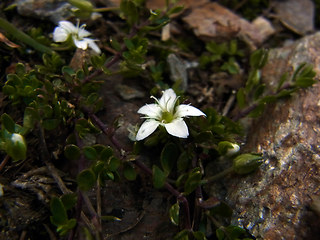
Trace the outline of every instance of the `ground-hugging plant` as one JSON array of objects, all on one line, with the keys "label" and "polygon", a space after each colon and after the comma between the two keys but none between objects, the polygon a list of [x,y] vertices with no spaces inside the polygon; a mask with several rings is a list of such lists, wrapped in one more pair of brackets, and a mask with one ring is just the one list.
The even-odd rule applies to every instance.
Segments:
[{"label": "ground-hugging plant", "polygon": [[[146,67],[149,47],[152,37],[149,33],[160,29],[170,21],[170,16],[180,11],[181,7],[169,3],[165,10],[147,10],[141,0],[123,0],[116,12],[126,23],[124,30],[127,36],[120,40],[115,36],[110,36],[108,47],[112,48],[114,55],[108,56],[106,52],[100,54],[100,47],[104,44],[90,38],[83,25],[76,27],[69,22],[60,22],[54,33],[54,40],[70,50],[76,47],[89,52],[91,47],[95,53],[80,69],[73,69],[65,64],[66,60],[58,54],[58,45],[54,43],[52,49],[24,36],[17,29],[9,30],[12,35],[23,36],[21,40],[38,50],[44,52],[42,63],[27,69],[24,64],[18,63],[15,68],[15,73],[8,74],[2,89],[14,111],[21,115],[15,119],[5,112],[1,117],[0,147],[7,155],[6,160],[22,161],[33,156],[28,155],[28,139],[32,136],[38,137],[40,158],[50,171],[62,194],[51,198],[50,206],[51,214],[50,220],[61,236],[68,236],[68,239],[76,239],[81,228],[88,239],[104,239],[102,227],[104,221],[120,221],[116,216],[102,215],[101,190],[107,181],[135,180],[137,176],[136,167],[149,176],[155,188],[168,190],[176,199],[169,211],[170,220],[180,228],[173,239],[251,239],[244,229],[234,226],[225,226],[217,220],[221,216],[227,219],[232,211],[222,200],[203,192],[203,186],[218,180],[231,173],[246,174],[253,172],[263,163],[263,155],[256,153],[241,153],[236,138],[243,133],[240,124],[220,114],[212,108],[200,110],[190,105],[186,96],[176,87],[170,88],[170,83],[158,75],[164,74],[159,61],[151,67]],[[144,105],[136,112],[145,115],[146,121],[139,127],[134,128],[132,148],[128,150],[114,135],[117,124],[107,126],[98,118],[97,113],[103,109],[107,110],[98,91],[104,83],[99,76],[103,75],[106,82],[111,75],[149,77],[152,82],[157,72],[157,81],[153,83],[154,88],[150,90],[156,103]],[[289,81],[286,74],[279,82],[279,86],[272,92],[266,92],[259,73],[267,61],[267,52],[262,49],[253,53],[250,58],[250,70],[246,85],[238,91],[237,98],[241,111],[235,120],[248,116],[258,116],[262,111],[265,104],[289,95],[301,88],[312,86],[315,74],[310,66],[303,64],[297,69]],[[69,161],[77,161],[78,173],[76,178],[77,186],[71,189],[66,186],[51,161],[52,157],[49,151],[47,141],[62,132],[65,141],[55,143],[63,146],[63,153],[59,157],[64,157]],[[207,177],[205,166],[210,162],[217,161],[221,158],[230,159],[230,167],[216,175]],[[78,7],[77,16],[89,16],[95,11],[91,2],[82,1],[68,1]],[[97,143],[95,138],[103,133],[108,140],[109,145]],[[205,227],[209,224],[216,232],[215,236],[210,235]],[[94,190],[96,201],[94,205],[88,194]],[[160,152],[159,156],[150,155],[150,149]],[[5,21],[0,21],[0,26],[6,30],[7,25]],[[145,158],[150,159],[151,165],[144,163]]]}]

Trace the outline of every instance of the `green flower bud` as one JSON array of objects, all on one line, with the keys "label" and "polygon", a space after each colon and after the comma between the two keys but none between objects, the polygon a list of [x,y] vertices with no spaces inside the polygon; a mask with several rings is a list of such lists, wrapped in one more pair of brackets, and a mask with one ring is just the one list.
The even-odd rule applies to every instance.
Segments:
[{"label": "green flower bud", "polygon": [[263,162],[263,158],[262,156],[257,154],[252,154],[248,153],[246,154],[242,154],[236,157],[233,162],[233,169],[236,173],[241,174],[246,174],[252,172],[258,168]]},{"label": "green flower bud", "polygon": [[90,1],[82,0],[68,0],[69,3],[74,6],[78,8],[83,11],[92,12],[93,10],[93,6],[91,2]]},{"label": "green flower bud", "polygon": [[218,150],[221,156],[222,155],[231,156],[238,152],[240,149],[239,145],[237,144],[226,141],[223,141],[219,142],[218,146]]},{"label": "green flower bud", "polygon": [[27,145],[23,136],[19,134],[16,133],[12,133],[10,137],[6,139],[6,143],[5,148],[7,154],[15,161],[23,160],[26,159]]}]

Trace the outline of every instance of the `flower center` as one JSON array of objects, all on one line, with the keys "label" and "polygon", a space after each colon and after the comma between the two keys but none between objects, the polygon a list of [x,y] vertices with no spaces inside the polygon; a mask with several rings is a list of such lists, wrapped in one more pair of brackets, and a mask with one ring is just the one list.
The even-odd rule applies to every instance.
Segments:
[{"label": "flower center", "polygon": [[173,118],[174,120],[174,115],[172,113],[165,111],[163,113],[162,111],[161,122],[164,123],[168,123],[172,122]]}]

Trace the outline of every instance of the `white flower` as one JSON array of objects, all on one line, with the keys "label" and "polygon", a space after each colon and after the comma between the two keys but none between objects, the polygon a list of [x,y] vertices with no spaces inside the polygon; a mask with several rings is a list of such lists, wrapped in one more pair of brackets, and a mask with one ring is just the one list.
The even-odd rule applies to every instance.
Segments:
[{"label": "white flower", "polygon": [[189,105],[183,104],[176,106],[176,102],[178,98],[175,93],[172,89],[168,89],[163,92],[162,96],[159,100],[152,96],[150,97],[156,100],[156,104],[147,104],[139,109],[138,113],[146,115],[142,117],[147,119],[141,126],[136,136],[136,141],[142,140],[147,137],[155,131],[159,125],[164,126],[168,133],[174,136],[181,138],[187,138],[189,134],[187,125],[183,119],[184,117],[193,116],[206,116],[203,112],[196,108]]},{"label": "white flower", "polygon": [[76,27],[71,22],[67,21],[60,21],[58,27],[56,27],[53,33],[53,40],[56,42],[65,42],[71,34],[71,36],[73,41],[76,47],[86,50],[88,46],[93,49],[96,53],[100,54],[101,52],[100,48],[99,48],[95,42],[96,40],[87,37],[92,34],[91,33],[85,30],[85,24],[79,26],[79,21]]}]

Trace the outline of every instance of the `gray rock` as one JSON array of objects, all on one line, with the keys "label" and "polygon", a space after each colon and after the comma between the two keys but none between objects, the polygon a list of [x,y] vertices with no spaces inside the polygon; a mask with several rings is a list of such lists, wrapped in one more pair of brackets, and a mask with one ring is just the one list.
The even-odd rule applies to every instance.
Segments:
[{"label": "gray rock", "polygon": [[277,16],[284,25],[291,30],[299,34],[304,35],[314,30],[314,15],[315,9],[314,2],[310,0],[274,0],[273,3],[275,12]]},{"label": "gray rock", "polygon": [[[255,121],[249,132],[245,152],[261,152],[266,156],[266,161],[256,173],[242,177],[233,175],[226,179],[227,201],[235,211],[231,223],[245,228],[258,239],[317,239],[320,235],[320,217],[311,208],[313,196],[320,196],[320,84],[316,83],[312,88],[300,91],[288,99],[280,101],[273,105],[268,107],[261,118]],[[263,70],[262,75],[269,86],[275,85],[285,71],[292,73],[300,63],[305,62],[313,64],[318,78],[320,73],[320,32],[306,37],[289,46],[271,51],[269,63]]]},{"label": "gray rock", "polygon": [[70,11],[71,7],[71,6],[67,1],[61,0],[16,0],[17,8],[19,14],[23,16],[33,17],[41,19],[46,19],[52,21],[53,23],[57,23],[62,20],[66,19],[72,15]]}]

